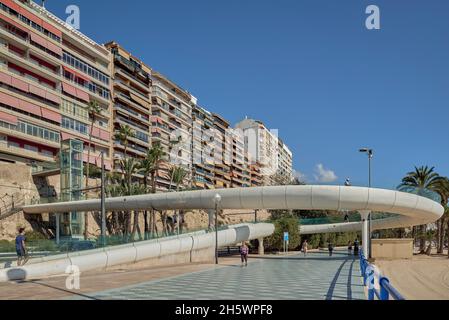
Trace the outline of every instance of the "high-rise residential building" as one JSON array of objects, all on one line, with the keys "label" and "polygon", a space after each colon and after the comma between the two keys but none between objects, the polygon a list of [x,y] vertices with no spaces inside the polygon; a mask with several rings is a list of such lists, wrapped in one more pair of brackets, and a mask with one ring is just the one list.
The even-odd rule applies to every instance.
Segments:
[{"label": "high-rise residential building", "polygon": [[115,162],[115,171],[122,171],[118,160],[125,158],[124,152],[126,148],[126,156],[138,159],[143,159],[146,155],[150,146],[150,128],[164,128],[167,126],[156,116],[151,116],[151,69],[141,61],[115,42],[111,42],[104,45],[112,52],[113,66],[113,112],[114,134],[119,132],[121,127],[128,126],[132,129],[133,136],[128,137],[125,142],[113,136],[113,155]]},{"label": "high-rise residential building", "polygon": [[251,182],[251,186],[254,187],[262,186],[263,184],[263,177],[260,171],[260,165],[257,163],[252,163],[254,164],[250,164]]},{"label": "high-rise residential building", "polygon": [[[151,131],[151,144],[160,143],[164,150],[168,155],[170,163],[183,167],[189,174],[188,180],[191,180],[192,164],[191,136],[192,124],[192,106],[196,105],[196,98],[163,75],[153,70],[152,75],[152,113],[153,119],[161,126],[152,126]],[[158,171],[157,182],[158,188],[163,190],[170,188],[171,179],[169,173],[170,166],[168,163]]]},{"label": "high-rise residential building", "polygon": [[[183,167],[188,173],[188,180],[191,187],[202,188],[222,188],[255,186],[269,184],[271,176],[276,173],[285,176],[291,176],[291,153],[283,143],[259,121],[245,119],[232,129],[228,121],[218,114],[212,113],[199,106],[195,97],[159,72],[155,71],[116,42],[110,42],[104,45],[98,44],[32,1],[10,0],[0,0],[0,160],[26,163],[38,166],[42,163],[53,163],[55,167],[59,166],[60,151],[62,146],[76,146],[83,155],[83,162],[99,166],[102,152],[104,156],[106,170],[121,171],[119,162],[125,155],[142,160],[153,145],[160,144],[167,156],[157,171],[156,184],[158,192],[173,188],[169,170],[175,165]],[[123,141],[114,135],[125,125],[129,126],[135,134]],[[91,104],[97,104],[102,111],[92,116]],[[82,172],[82,163],[77,163]],[[136,173],[137,178],[144,177]]]},{"label": "high-rise residential building", "polygon": [[[84,161],[96,165],[100,165],[100,153],[104,152],[106,169],[112,168],[111,136],[112,123],[111,102],[111,61],[109,51],[73,28],[40,6],[31,1],[0,0],[0,158],[4,161],[32,163],[39,162],[56,162],[62,140],[77,139],[84,143]],[[101,114],[96,116],[93,125],[88,110],[88,104],[96,102],[102,110]],[[90,132],[92,134],[90,160],[87,156]]]},{"label": "high-rise residential building", "polygon": [[261,174],[262,180],[263,185],[271,185],[279,182],[286,183],[291,182],[293,173],[292,164],[292,153],[287,146],[278,136],[277,130],[268,130],[264,124],[260,121],[246,118],[235,126],[243,130],[245,138],[245,149],[248,153],[249,160],[250,164],[254,166],[253,169],[255,184]]},{"label": "high-rise residential building", "polygon": [[245,139],[243,130],[229,130],[231,135],[232,143],[232,152],[231,175],[231,187],[251,187],[251,176],[248,159],[247,153],[245,149]]},{"label": "high-rise residential building", "polygon": [[270,185],[273,183],[272,178],[276,173],[278,168],[278,141],[277,132],[272,132],[266,128],[266,126],[260,121],[246,118],[237,124],[236,128],[240,129],[244,132],[245,142],[245,149],[248,155],[250,164],[259,164],[260,172],[263,178],[263,185]]},{"label": "high-rise residential building", "polygon": [[192,109],[192,170],[193,168],[192,177],[193,187],[197,188],[210,189],[215,188],[215,166],[214,143],[215,136],[214,127],[214,119],[212,114],[208,111],[196,105]]},{"label": "high-rise residential building", "polygon": [[292,181],[293,177],[293,172],[292,153],[286,144],[280,139],[278,139],[278,168],[276,173],[278,177],[286,183],[288,183]]},{"label": "high-rise residential building", "polygon": [[231,188],[231,175],[232,153],[233,140],[230,134],[229,135],[230,125],[228,121],[227,121],[221,116],[219,114],[213,113],[214,123],[214,130],[215,134],[214,143],[215,169],[215,188]]}]

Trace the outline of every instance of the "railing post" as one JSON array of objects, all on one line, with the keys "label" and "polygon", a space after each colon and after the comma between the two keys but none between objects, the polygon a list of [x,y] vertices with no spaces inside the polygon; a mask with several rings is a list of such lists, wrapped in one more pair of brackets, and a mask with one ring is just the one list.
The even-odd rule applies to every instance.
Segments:
[{"label": "railing post", "polygon": [[379,281],[380,287],[380,296],[381,300],[389,300],[389,293],[384,284],[384,282],[389,283],[389,279],[385,277],[381,277]]}]

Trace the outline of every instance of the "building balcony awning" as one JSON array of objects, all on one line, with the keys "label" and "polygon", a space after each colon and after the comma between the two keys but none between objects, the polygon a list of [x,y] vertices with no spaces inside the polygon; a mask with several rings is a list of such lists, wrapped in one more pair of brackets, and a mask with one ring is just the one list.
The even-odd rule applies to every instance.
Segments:
[{"label": "building balcony awning", "polygon": [[2,121],[13,125],[17,125],[18,119],[17,117],[6,113],[7,112],[0,111],[0,121]]},{"label": "building balcony awning", "polygon": [[62,123],[62,117],[60,113],[44,108],[41,108],[42,116],[44,118],[51,120],[60,124]]},{"label": "building balcony awning", "polygon": [[12,19],[1,13],[0,14],[0,18],[8,23],[12,25],[18,29],[28,34],[30,31],[16,22]]},{"label": "building balcony awning", "polygon": [[63,66],[63,69],[68,72],[74,75],[79,78],[83,79],[85,81],[90,82],[90,79],[86,76],[85,76],[78,72],[72,69],[65,66]]}]

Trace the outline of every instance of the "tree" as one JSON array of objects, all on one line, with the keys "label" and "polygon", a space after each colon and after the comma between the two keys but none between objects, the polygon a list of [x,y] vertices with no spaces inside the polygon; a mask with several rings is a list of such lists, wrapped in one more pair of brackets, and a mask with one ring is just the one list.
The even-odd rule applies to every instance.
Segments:
[{"label": "tree", "polygon": [[127,150],[129,142],[129,138],[135,138],[136,136],[135,131],[128,125],[120,125],[120,126],[119,130],[115,133],[114,137],[115,139],[120,141],[124,146],[124,156],[126,159],[127,155]]},{"label": "tree", "polygon": [[[98,102],[94,101],[90,101],[87,108],[88,113],[90,121],[91,121],[89,133],[88,150],[87,164],[86,171],[86,188],[90,187],[89,186],[89,179],[90,159],[91,148],[93,133],[93,128],[96,121],[98,117],[102,113],[102,109],[98,103]],[[88,212],[85,212],[84,215],[85,224],[84,227],[84,237],[86,241],[88,238]]]},{"label": "tree", "polygon": [[[176,187],[176,192],[180,192],[180,187],[183,185],[185,180],[188,176],[188,171],[187,171],[182,167],[172,167],[170,170],[171,181],[175,183]],[[177,220],[177,231],[179,235],[180,227],[180,210],[176,210]],[[170,186],[171,188],[171,183]]]},{"label": "tree", "polygon": [[289,249],[293,250],[298,247],[300,243],[299,224],[299,219],[289,216],[284,216],[272,221],[275,226],[275,230],[273,234],[266,238],[266,243],[268,248],[272,249],[276,249],[280,251],[283,249],[284,237],[284,232],[289,232]]},{"label": "tree", "polygon": [[[151,189],[151,193],[156,194],[156,178],[161,165],[166,155],[166,154],[159,142],[154,144],[153,144],[152,148],[148,150],[146,157],[141,163],[141,172],[143,172],[145,176],[144,184],[146,184],[148,176],[150,176]],[[152,235],[155,232],[156,228],[155,213],[154,209],[151,209],[151,218],[149,231]],[[148,227],[147,212],[145,211],[144,213],[146,228]]]},{"label": "tree", "polygon": [[[441,194],[442,190],[444,187],[446,178],[442,177],[436,172],[434,167],[423,166],[419,167],[415,167],[414,171],[410,172],[403,178],[401,183],[398,188],[401,191],[409,191],[410,188],[414,188],[417,189],[417,194],[421,195],[425,195],[425,190],[429,190]],[[424,225],[419,227],[420,247],[420,253],[425,253],[426,233],[426,226]]]}]

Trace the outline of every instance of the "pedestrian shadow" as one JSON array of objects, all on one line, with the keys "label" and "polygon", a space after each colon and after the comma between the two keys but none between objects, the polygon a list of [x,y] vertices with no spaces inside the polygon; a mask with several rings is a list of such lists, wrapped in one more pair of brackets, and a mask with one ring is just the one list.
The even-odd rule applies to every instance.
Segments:
[{"label": "pedestrian shadow", "polygon": [[33,280],[29,281],[26,281],[26,283],[30,283],[35,284],[62,292],[69,293],[76,296],[81,297],[92,300],[101,300],[91,296],[87,295],[82,293],[76,292],[66,289],[61,288],[47,284],[40,282],[38,282],[42,280]]}]

